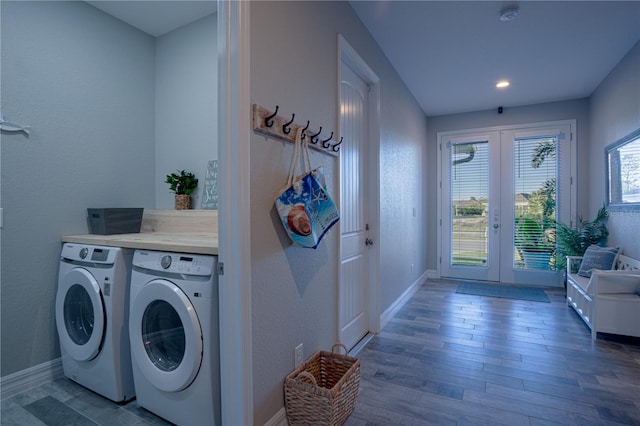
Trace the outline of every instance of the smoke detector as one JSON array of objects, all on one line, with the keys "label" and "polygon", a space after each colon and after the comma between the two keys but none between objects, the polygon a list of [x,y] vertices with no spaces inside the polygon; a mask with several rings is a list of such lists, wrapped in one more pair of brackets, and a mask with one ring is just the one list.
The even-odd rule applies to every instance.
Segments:
[{"label": "smoke detector", "polygon": [[517,6],[509,6],[505,7],[500,11],[499,18],[502,21],[510,21],[515,19],[519,16],[518,15],[519,10]]}]

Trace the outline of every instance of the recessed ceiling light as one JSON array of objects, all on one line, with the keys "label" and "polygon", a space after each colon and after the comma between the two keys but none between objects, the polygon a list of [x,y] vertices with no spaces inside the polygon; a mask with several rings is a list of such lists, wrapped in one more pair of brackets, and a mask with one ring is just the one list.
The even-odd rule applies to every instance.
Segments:
[{"label": "recessed ceiling light", "polygon": [[510,84],[510,82],[506,80],[500,80],[496,85],[497,88],[505,88],[509,86]]}]

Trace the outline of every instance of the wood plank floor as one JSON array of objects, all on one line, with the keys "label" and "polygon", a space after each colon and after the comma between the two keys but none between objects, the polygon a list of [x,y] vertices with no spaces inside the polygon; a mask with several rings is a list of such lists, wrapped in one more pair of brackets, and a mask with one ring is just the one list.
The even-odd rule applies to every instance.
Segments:
[{"label": "wood plank floor", "polygon": [[[357,356],[361,359],[361,386],[355,412],[347,421],[348,426],[375,425],[640,425],[640,342],[636,339],[617,339],[604,335],[593,344],[588,329],[575,313],[565,305],[564,289],[545,290],[552,303],[533,302],[456,294],[457,282],[437,280],[426,283],[395,316],[379,335],[374,337]],[[138,406],[135,400],[126,404],[116,404],[64,378],[54,381],[2,401],[0,424],[6,426],[169,425],[164,421]]]},{"label": "wood plank floor", "polygon": [[552,303],[535,302],[460,294],[455,293],[457,282],[437,280],[427,282],[393,318],[379,335],[375,336],[357,355],[361,360],[361,386],[355,411],[346,424],[350,426],[363,425],[640,425],[640,343],[638,339],[602,335],[593,343],[588,328],[565,303],[564,289],[545,289]]}]

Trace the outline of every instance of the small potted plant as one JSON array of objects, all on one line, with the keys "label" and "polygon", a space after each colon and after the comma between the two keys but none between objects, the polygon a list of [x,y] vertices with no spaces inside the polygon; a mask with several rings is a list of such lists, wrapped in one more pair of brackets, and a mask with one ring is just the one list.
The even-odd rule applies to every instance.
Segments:
[{"label": "small potted plant", "polygon": [[170,190],[175,193],[175,209],[179,210],[190,209],[191,205],[191,201],[190,194],[196,189],[198,184],[198,180],[193,173],[180,170],[176,173],[167,174],[165,182],[170,185]]}]

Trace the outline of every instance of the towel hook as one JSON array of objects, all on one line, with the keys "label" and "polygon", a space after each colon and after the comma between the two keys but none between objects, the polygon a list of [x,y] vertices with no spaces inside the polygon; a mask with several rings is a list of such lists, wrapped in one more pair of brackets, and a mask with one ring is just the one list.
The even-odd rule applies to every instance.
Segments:
[{"label": "towel hook", "polygon": [[328,139],[322,141],[322,147],[326,149],[330,147],[330,144],[326,143],[329,142],[333,137],[334,132],[332,131]]},{"label": "towel hook", "polygon": [[317,144],[318,140],[318,136],[320,135],[322,131],[322,127],[320,127],[319,130],[319,132],[313,135],[310,135],[311,141],[311,143],[316,144]]},{"label": "towel hook", "polygon": [[308,119],[307,122],[306,126],[302,129],[301,136],[301,140],[304,140],[306,136],[306,133],[305,133],[308,128],[310,124],[310,122]]},{"label": "towel hook", "polygon": [[293,113],[292,116],[291,120],[287,123],[284,124],[282,128],[284,134],[289,134],[291,131],[290,125],[292,124],[295,118],[295,113]]},{"label": "towel hook", "polygon": [[274,113],[266,117],[265,116],[264,123],[265,121],[265,126],[269,128],[273,126],[274,122],[274,118],[277,114],[279,107],[277,104]]},{"label": "towel hook", "polygon": [[340,149],[339,145],[343,142],[343,137],[341,137],[339,142],[333,145],[332,149],[334,152],[338,152]]}]

